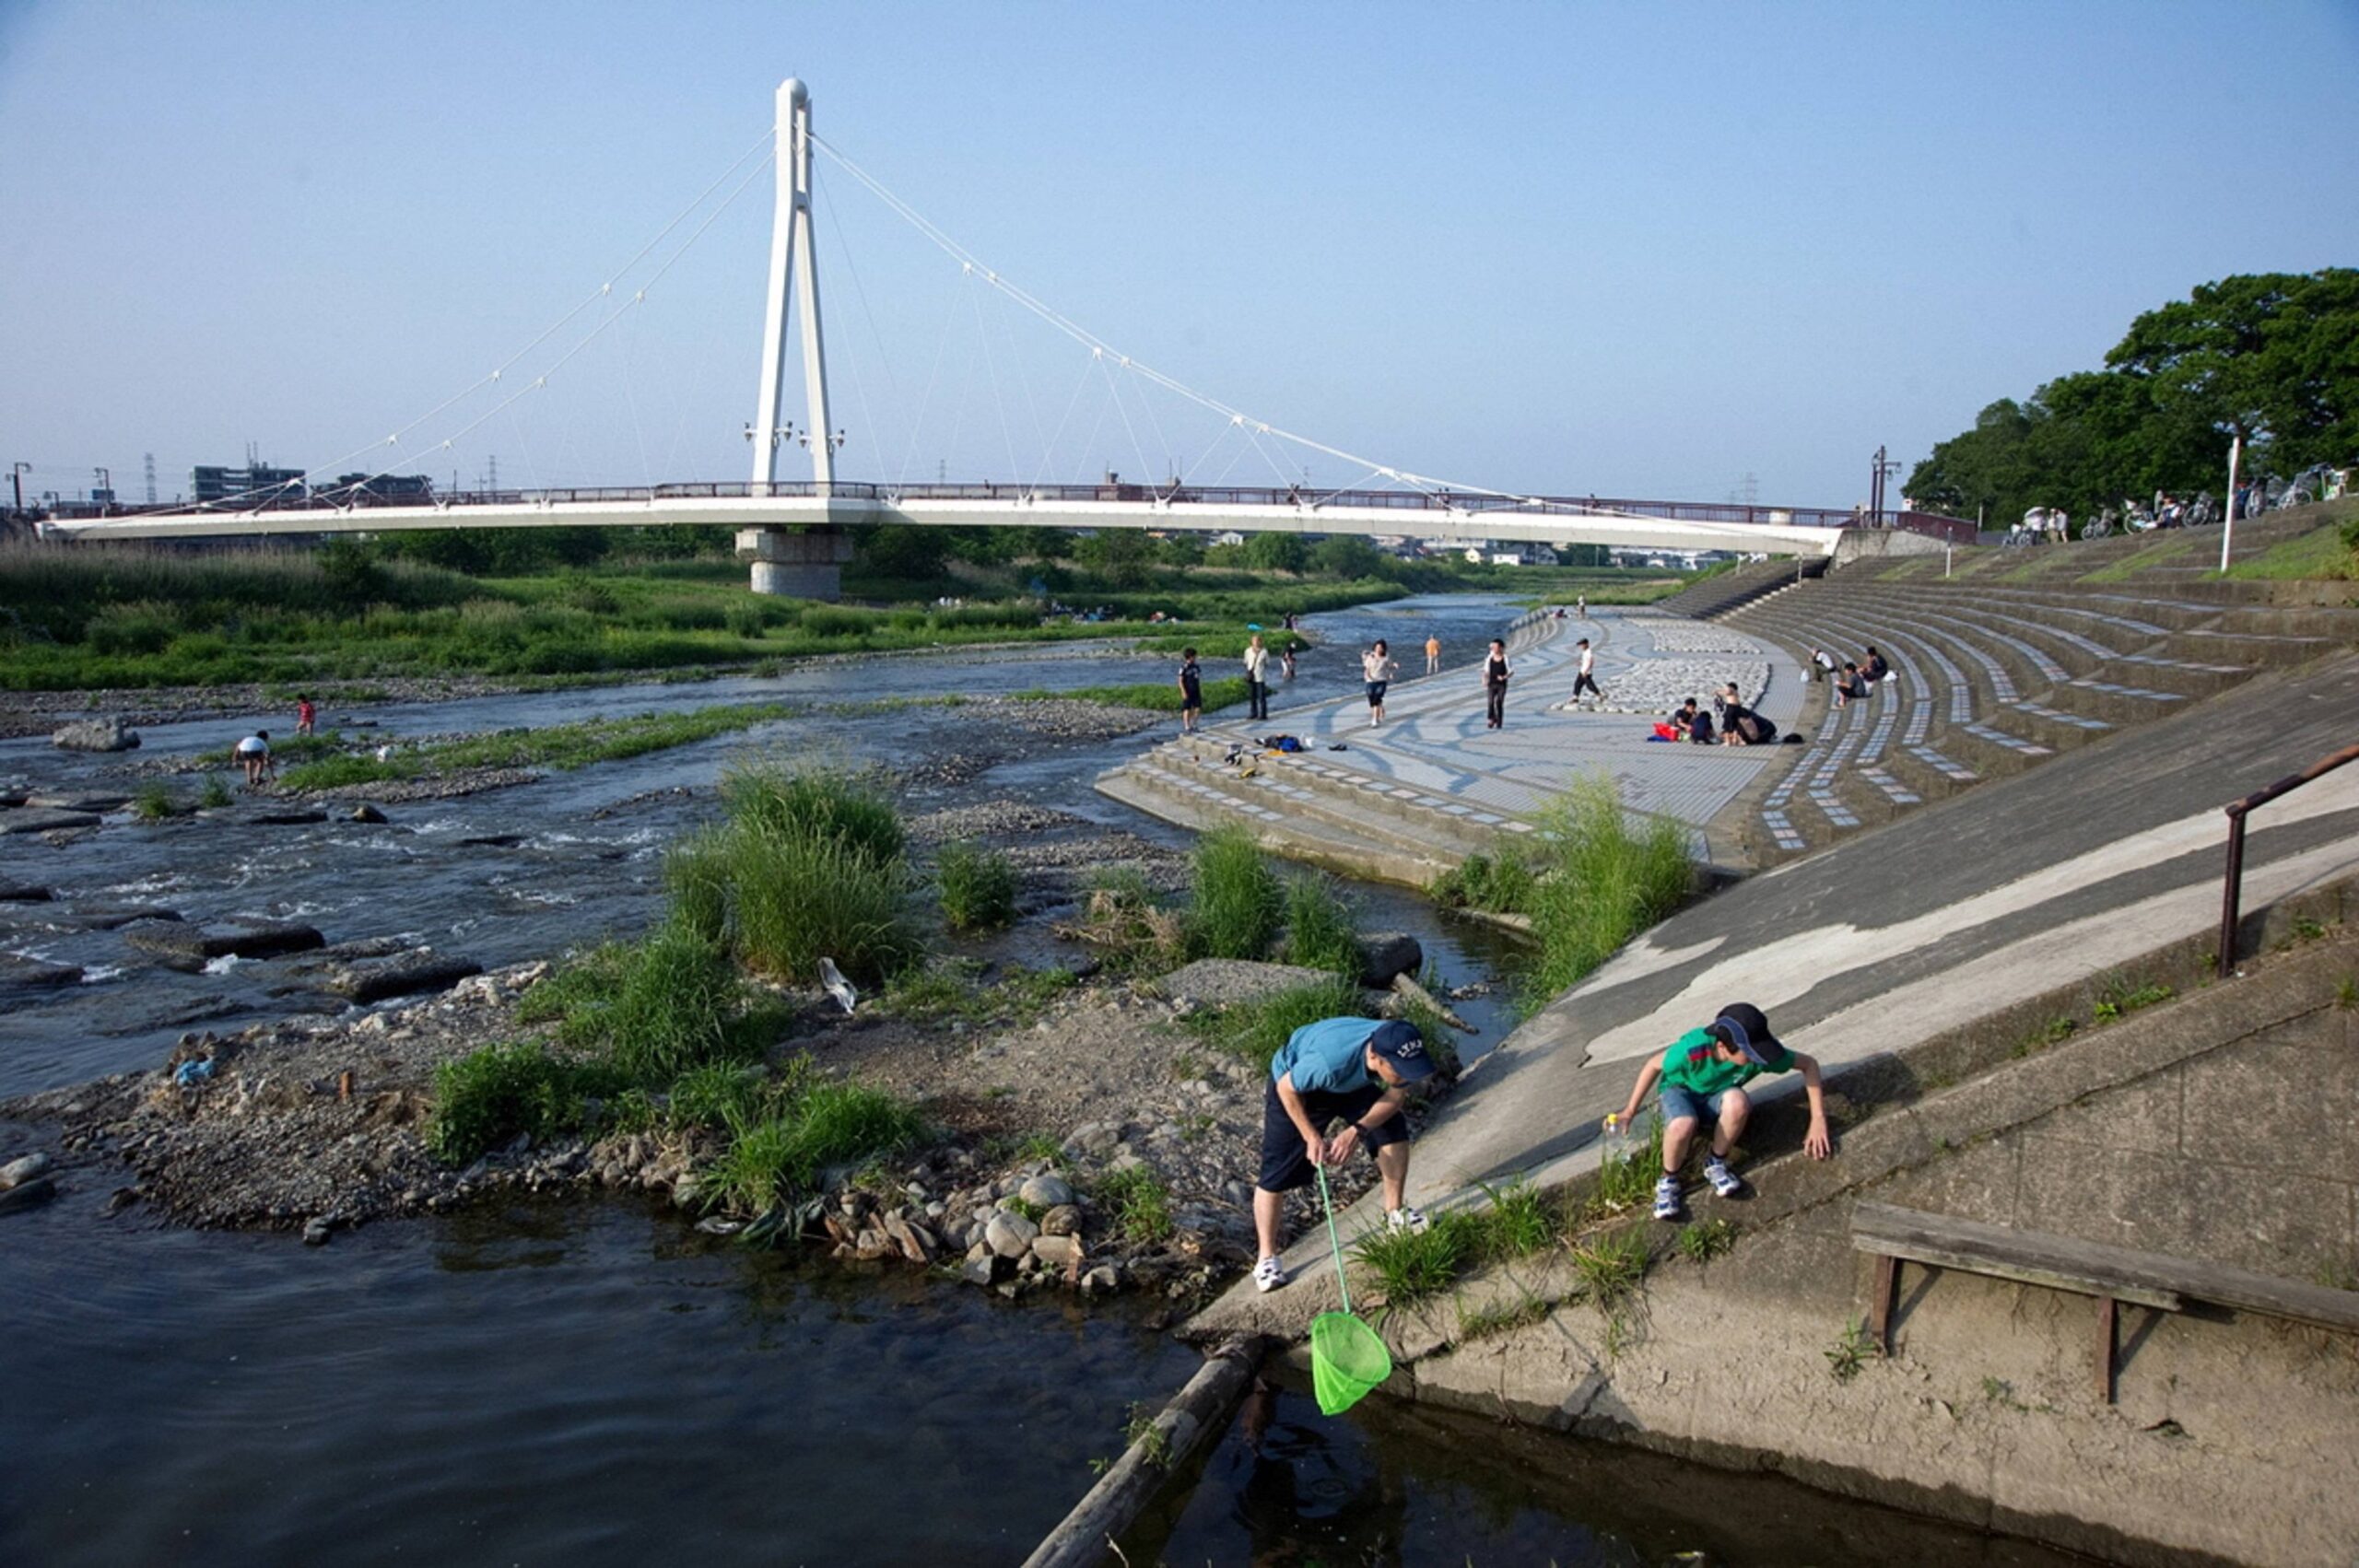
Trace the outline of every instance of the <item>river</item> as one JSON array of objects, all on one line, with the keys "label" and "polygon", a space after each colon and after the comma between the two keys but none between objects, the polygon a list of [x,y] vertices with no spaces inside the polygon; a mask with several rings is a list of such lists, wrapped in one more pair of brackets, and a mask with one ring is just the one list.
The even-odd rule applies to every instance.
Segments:
[{"label": "river", "polygon": [[[0,1563],[928,1563],[1019,1561],[1121,1446],[1127,1407],[1173,1391],[1196,1358],[1121,1307],[1022,1305],[913,1274],[745,1251],[695,1233],[672,1212],[601,1199],[519,1205],[366,1228],[311,1250],[288,1237],[163,1230],[82,1188],[0,1229]],[[640,928],[657,905],[663,846],[710,811],[715,773],[744,747],[827,748],[851,761],[906,766],[963,744],[957,708],[918,708],[865,720],[807,719],[472,797],[393,808],[389,825],[120,824],[63,847],[0,839],[0,878],[58,887],[58,907],[0,907],[0,947],[88,967],[84,985],[9,998],[0,1027],[0,1095],[152,1063],[183,1027],[233,1028],[286,1012],[268,964],[192,977],[129,963],[118,932],[59,928],[58,911],[165,905],[195,920],[243,914],[309,920],[334,942],[402,934],[496,965]],[[1281,1387],[1168,1495],[1133,1538],[1133,1561],[1646,1563],[1690,1549],[1728,1563],[1980,1562],[1991,1542],[1758,1478],[1739,1479],[1622,1452],[1520,1441],[1377,1399],[1330,1423],[1299,1390]],[[578,690],[347,710],[389,735],[490,729],[761,697],[833,701],[1168,679],[1170,661],[1097,649],[1023,649],[806,664],[779,678]],[[1512,606],[1464,597],[1325,615],[1289,701],[1348,691],[1361,638],[1421,644],[1429,626],[1469,659]],[[1163,731],[1003,758],[969,784],[919,790],[915,806],[1010,794],[1160,837],[1170,832],[1091,793],[1092,777]],[[1359,890],[1370,921],[1414,930],[1449,978],[1508,977],[1513,954],[1397,890]],[[0,779],[51,789],[123,788],[114,762],[0,742]],[[149,729],[141,756],[194,755],[232,742],[247,723],[211,720]],[[1491,1043],[1507,1019],[1493,998],[1462,1003]],[[1716,1517],[1733,1509],[1778,1527],[1748,1534]],[[2056,1561],[2006,1543],[2010,1563]],[[27,1141],[0,1123],[0,1152]]]}]

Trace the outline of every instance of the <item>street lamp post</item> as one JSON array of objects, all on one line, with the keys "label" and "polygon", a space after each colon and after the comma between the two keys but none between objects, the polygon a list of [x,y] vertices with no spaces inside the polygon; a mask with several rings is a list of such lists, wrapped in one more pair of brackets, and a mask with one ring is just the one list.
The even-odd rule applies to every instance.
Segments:
[{"label": "street lamp post", "polygon": [[12,464],[11,480],[14,496],[14,510],[19,513],[24,511],[22,477],[30,471],[31,464],[22,462],[17,462]]},{"label": "street lamp post", "polygon": [[1887,479],[1897,475],[1902,466],[1898,460],[1888,460],[1886,447],[1880,445],[1872,461],[1871,510],[1872,526],[1884,528],[1884,500]]}]

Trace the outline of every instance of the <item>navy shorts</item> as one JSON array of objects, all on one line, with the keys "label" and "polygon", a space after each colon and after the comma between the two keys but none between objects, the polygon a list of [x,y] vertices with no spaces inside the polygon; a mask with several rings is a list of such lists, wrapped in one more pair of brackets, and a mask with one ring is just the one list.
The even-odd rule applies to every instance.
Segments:
[{"label": "navy shorts", "polygon": [[1694,1117],[1708,1127],[1716,1127],[1729,1094],[1743,1092],[1738,1090],[1725,1090],[1705,1097],[1679,1085],[1665,1083],[1660,1088],[1660,1109],[1666,1124],[1685,1117]]},{"label": "navy shorts", "polygon": [[[1265,1087],[1264,1123],[1258,1188],[1279,1193],[1310,1184],[1315,1175],[1305,1142],[1271,1080]],[[1356,1123],[1384,1096],[1384,1087],[1372,1083],[1360,1091],[1338,1094],[1314,1090],[1300,1095],[1311,1125],[1323,1130],[1338,1117]],[[1404,1114],[1398,1113],[1363,1132],[1360,1141],[1371,1151],[1409,1141]]]},{"label": "navy shorts", "polygon": [[1367,697],[1369,707],[1374,708],[1379,706],[1383,703],[1389,684],[1387,681],[1370,681],[1366,683]]}]

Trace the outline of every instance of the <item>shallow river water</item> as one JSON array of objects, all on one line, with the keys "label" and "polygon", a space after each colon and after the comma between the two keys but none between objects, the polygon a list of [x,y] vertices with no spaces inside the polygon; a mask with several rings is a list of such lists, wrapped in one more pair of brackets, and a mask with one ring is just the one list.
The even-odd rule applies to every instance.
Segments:
[{"label": "shallow river water", "polygon": [[[195,1234],[100,1216],[102,1194],[82,1190],[0,1223],[0,1564],[1016,1562],[1091,1483],[1091,1461],[1119,1451],[1127,1406],[1174,1391],[1196,1358],[1120,1307],[1081,1313],[890,1271],[745,1252],[696,1234],[670,1212],[607,1199],[529,1204],[364,1228],[314,1250],[286,1235]],[[1125,1543],[1132,1562],[1380,1563],[2049,1563],[2046,1555],[1759,1479],[1513,1434],[1371,1399],[1344,1422],[1322,1421],[1305,1392],[1281,1386],[1173,1487]],[[304,919],[336,942],[403,932],[493,965],[641,926],[655,907],[663,845],[710,809],[709,786],[724,759],[748,744],[839,748],[850,759],[908,765],[961,746],[957,709],[914,708],[883,722],[809,720],[469,798],[393,808],[385,827],[119,824],[64,848],[0,839],[0,879],[56,885],[69,905],[165,904],[197,920],[237,913]],[[10,1000],[0,1021],[0,1095],[150,1063],[183,1027],[232,1028],[285,1012],[265,964],[194,977],[129,965],[116,932],[56,930],[18,908],[0,946],[89,966],[90,984]],[[1093,651],[1025,651],[809,665],[777,680],[594,690],[352,710],[394,734],[475,730],[773,696],[827,700],[1168,678],[1168,661]],[[1296,699],[1348,690],[1357,639],[1422,640],[1428,625],[1470,652],[1513,608],[1458,599],[1320,617]],[[1168,837],[1086,786],[1160,729],[1114,743],[1043,748],[919,805],[1008,793]],[[1370,920],[1414,930],[1453,981],[1499,974],[1513,959],[1485,933],[1442,923],[1413,895],[1364,889]],[[0,779],[97,789],[103,762],[0,742]],[[143,755],[217,749],[247,726],[228,720],[151,729]],[[1495,1042],[1503,1014],[1480,1000],[1463,1005]]]}]

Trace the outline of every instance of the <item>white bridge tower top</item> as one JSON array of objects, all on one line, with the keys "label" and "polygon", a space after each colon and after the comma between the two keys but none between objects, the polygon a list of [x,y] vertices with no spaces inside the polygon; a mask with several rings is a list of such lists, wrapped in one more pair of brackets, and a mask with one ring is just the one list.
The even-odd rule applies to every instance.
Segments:
[{"label": "white bridge tower top", "polygon": [[[814,480],[831,482],[834,451],[840,439],[830,424],[817,280],[812,205],[811,109],[808,89],[800,79],[789,77],[776,94],[776,204],[766,293],[763,362],[756,418],[747,432],[753,448],[752,481],[759,486],[776,482],[779,447],[790,439],[801,439],[811,451]],[[801,325],[807,427],[799,432],[780,421],[788,364],[786,341],[789,287],[793,289]]]}]

